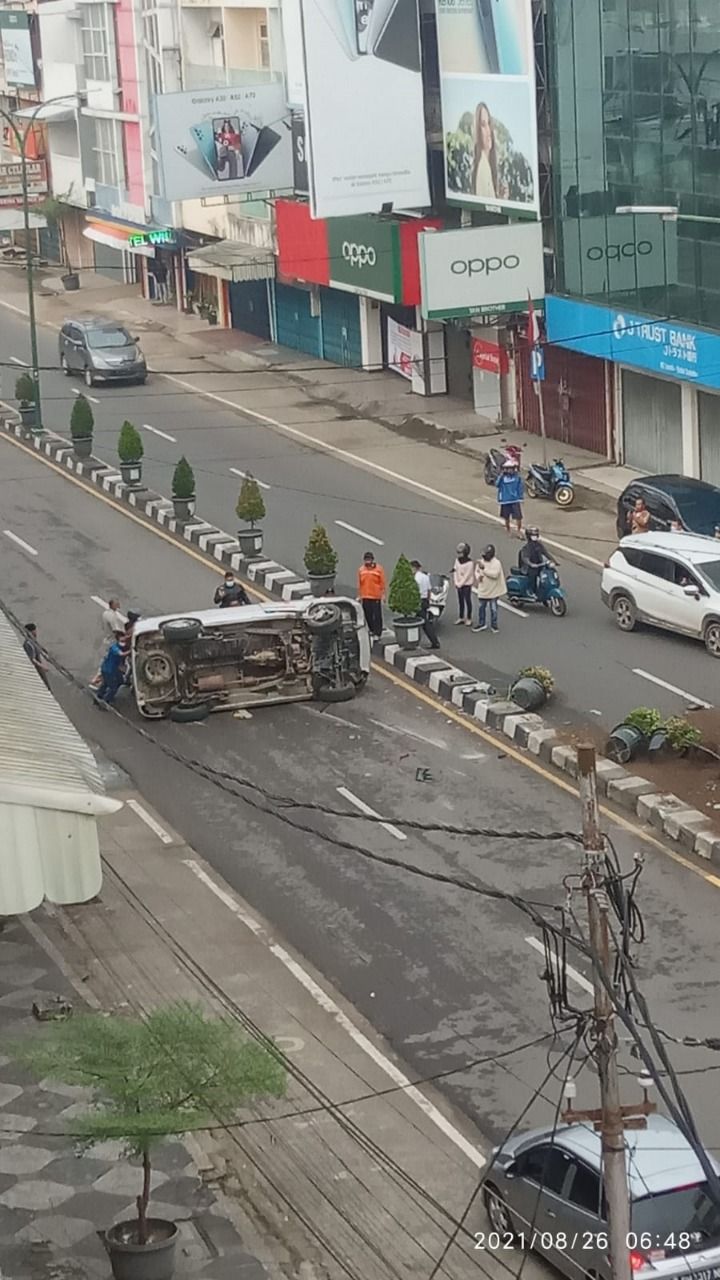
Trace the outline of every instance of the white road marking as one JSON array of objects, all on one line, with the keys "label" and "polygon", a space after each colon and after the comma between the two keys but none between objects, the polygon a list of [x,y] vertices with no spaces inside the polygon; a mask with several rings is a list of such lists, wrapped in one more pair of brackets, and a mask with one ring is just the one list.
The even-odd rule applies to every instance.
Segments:
[{"label": "white road marking", "polygon": [[350,1037],[353,1041],[384,1073],[394,1084],[403,1090],[404,1096],[413,1101],[433,1124],[480,1170],[486,1165],[486,1159],[482,1154],[407,1077],[390,1059],[385,1056],[342,1010],[337,1004],[291,955],[280,945],[269,940],[262,925],[228,892],[209,875],[195,860],[190,859],[183,862],[209,890],[250,930],[286,968],[319,1005]]},{"label": "white road marking", "polygon": [[708,709],[714,705],[708,702],[703,699],[685,691],[642,669],[635,668],[633,673],[667,690],[676,694],[688,702]]},{"label": "white road marking", "polygon": [[[380,814],[362,801],[349,790],[342,785],[336,788],[339,795],[355,806],[362,812],[369,816],[376,818],[380,818]],[[379,823],[386,831],[397,839],[403,841],[407,839],[406,834],[390,823],[384,822]]]},{"label": "white road marking", "polygon": [[[592,995],[594,994],[594,989],[592,983],[571,966],[566,965],[565,969],[568,977],[586,992]],[[530,936],[525,938],[525,943],[544,957],[545,955],[545,950],[541,941],[534,937]]]},{"label": "white road marking", "polygon": [[5,536],[16,544],[28,553],[34,557],[38,556],[38,551],[21,538],[9,530],[3,530]]},{"label": "white road marking", "polygon": [[72,393],[77,396],[82,396],[89,401],[97,405],[100,405],[100,400],[84,391],[74,387],[72,389]]},{"label": "white road marking", "polygon": [[29,363],[24,360],[14,356],[10,356],[9,358],[11,362],[17,365],[25,367],[29,367]]},{"label": "white road marking", "polygon": [[[247,473],[237,468],[231,467],[229,469],[231,473],[243,479],[247,478]],[[259,487],[269,491],[272,486],[260,480],[255,476],[253,476]]]},{"label": "white road marking", "polygon": [[155,819],[139,802],[132,798],[127,800],[127,804],[158,838],[166,845],[173,843],[173,838]]},{"label": "white road marking", "polygon": [[513,605],[499,598],[498,603],[500,607],[523,618],[527,618],[528,614],[517,606]]},{"label": "white road marking", "polygon": [[367,533],[341,520],[335,520],[335,524],[378,546],[384,546],[384,542],[373,535]]},{"label": "white road marking", "polygon": [[90,597],[91,601],[104,610],[108,607],[108,603],[106,601],[95,595]]},{"label": "white road marking", "polygon": [[177,443],[177,438],[147,423],[143,423],[143,430],[147,430],[156,435],[172,443]]},{"label": "white road marking", "polygon": [[371,723],[389,732],[408,737],[439,749],[444,750],[448,749],[447,743],[407,728],[388,724],[384,722],[371,718]]}]

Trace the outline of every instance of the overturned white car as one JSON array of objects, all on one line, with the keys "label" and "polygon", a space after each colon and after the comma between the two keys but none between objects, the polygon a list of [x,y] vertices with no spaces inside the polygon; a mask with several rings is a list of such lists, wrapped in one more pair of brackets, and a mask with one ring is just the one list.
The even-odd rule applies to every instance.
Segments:
[{"label": "overturned white car", "polygon": [[267,704],[313,699],[334,702],[348,701],[365,682],[370,669],[370,638],[360,604],[348,598],[336,597],[205,610],[188,614],[142,619],[134,627],[132,643],[132,672],[136,702],[143,716],[188,721],[202,719],[212,711],[233,710]]}]

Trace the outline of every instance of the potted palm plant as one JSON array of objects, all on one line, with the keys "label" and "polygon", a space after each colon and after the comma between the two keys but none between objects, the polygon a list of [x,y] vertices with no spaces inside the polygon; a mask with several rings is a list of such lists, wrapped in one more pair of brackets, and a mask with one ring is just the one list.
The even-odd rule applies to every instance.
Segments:
[{"label": "potted palm plant", "polygon": [[555,682],[552,673],[546,668],[538,666],[527,666],[520,670],[517,677],[510,687],[510,695],[513,701],[525,711],[535,711],[544,705],[554,690]]},{"label": "potted palm plant", "polygon": [[304,554],[304,562],[313,595],[320,597],[331,594],[334,590],[337,562],[337,554],[330,541],[326,530],[316,518]]},{"label": "potted palm plant", "polygon": [[120,468],[123,482],[126,486],[134,488],[140,487],[142,478],[142,459],[144,452],[144,447],[141,436],[137,429],[133,424],[126,420],[121,427],[118,443],[118,455],[120,459]]},{"label": "potted palm plant", "polygon": [[388,604],[394,615],[393,626],[398,644],[405,649],[416,649],[419,645],[422,622],[421,615],[421,595],[409,560],[402,553],[395,566],[390,583],[388,595]]},{"label": "potted palm plant", "polygon": [[253,1099],[284,1096],[287,1077],[277,1055],[260,1044],[244,1038],[237,1027],[224,1019],[207,1016],[199,1006],[178,1002],[153,1011],[145,1018],[81,1014],[64,1023],[47,1024],[42,1034],[13,1046],[13,1055],[40,1077],[68,1084],[93,1087],[97,1097],[84,1116],[72,1118],[72,1129],[88,1147],[111,1139],[124,1143],[127,1155],[139,1161],[136,1217],[109,1227],[104,1237],[115,1280],[171,1280],[174,1273],[174,1254],[178,1231],[175,1222],[149,1215],[153,1150],[160,1141],[209,1125],[233,1123],[241,1107]]},{"label": "potted palm plant", "polygon": [[183,455],[177,464],[173,475],[172,486],[172,496],[175,518],[182,523],[189,520],[193,514],[195,501],[195,482],[193,470]]},{"label": "potted palm plant", "polygon": [[16,379],[15,390],[15,396],[18,402],[18,409],[22,425],[25,429],[34,427],[36,419],[36,390],[34,380],[29,373],[24,372]]},{"label": "potted palm plant", "polygon": [[256,523],[264,519],[266,510],[260,487],[254,477],[248,473],[243,479],[236,507],[236,517],[250,527],[238,529],[238,540],[243,557],[249,559],[262,553],[263,539],[263,530],[256,528]]},{"label": "potted palm plant", "polygon": [[70,428],[75,456],[79,458],[86,458],[91,455],[93,438],[94,418],[90,403],[84,395],[80,394],[73,405],[70,422]]}]

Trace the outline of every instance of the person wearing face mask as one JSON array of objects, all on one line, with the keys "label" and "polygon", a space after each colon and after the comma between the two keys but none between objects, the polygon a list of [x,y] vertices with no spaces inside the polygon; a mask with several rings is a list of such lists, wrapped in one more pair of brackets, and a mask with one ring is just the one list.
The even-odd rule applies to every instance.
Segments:
[{"label": "person wearing face mask", "polygon": [[224,581],[216,590],[214,597],[215,606],[222,608],[251,604],[250,600],[244,587],[235,578],[233,572],[229,571],[224,574]]},{"label": "person wearing face mask", "polygon": [[519,564],[521,569],[528,577],[531,591],[536,594],[539,574],[544,563],[555,564],[540,538],[540,531],[538,527],[529,527],[526,531],[526,543],[521,549],[519,555]]},{"label": "person wearing face mask", "polygon": [[457,546],[456,557],[453,567],[453,582],[457,592],[459,615],[454,625],[472,625],[472,598],[471,594],[474,581],[475,566],[470,554],[469,544],[463,543]]},{"label": "person wearing face mask", "polygon": [[474,569],[475,584],[474,589],[478,598],[478,623],[473,629],[475,633],[487,630],[487,614],[489,609],[491,630],[493,634],[498,634],[498,602],[506,593],[506,583],[502,564],[497,556],[494,545],[489,544],[484,550]]}]

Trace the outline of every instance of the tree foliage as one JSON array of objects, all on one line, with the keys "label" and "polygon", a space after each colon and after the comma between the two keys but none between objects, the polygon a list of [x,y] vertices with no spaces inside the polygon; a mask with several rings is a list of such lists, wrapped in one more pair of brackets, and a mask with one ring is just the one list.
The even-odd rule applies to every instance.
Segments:
[{"label": "tree foliage", "polygon": [[71,434],[73,438],[85,438],[92,435],[94,424],[94,416],[89,402],[85,396],[81,394],[76,399],[71,412],[70,425]]},{"label": "tree foliage", "polygon": [[330,542],[326,529],[316,521],[311,532],[304,554],[304,561],[307,572],[312,575],[331,575],[335,573],[338,559],[337,553]]},{"label": "tree foliage", "polygon": [[126,420],[121,427],[118,443],[118,454],[122,463],[129,464],[140,462],[144,454],[144,447],[141,435],[133,424]]},{"label": "tree foliage", "polygon": [[410,562],[405,555],[401,554],[395,566],[391,580],[388,595],[389,607],[397,617],[415,618],[420,614],[421,596]]},{"label": "tree foliage", "polygon": [[266,509],[260,488],[257,481],[252,475],[248,474],[243,480],[236,507],[236,514],[238,518],[253,527],[265,517]]},{"label": "tree foliage", "polygon": [[195,479],[193,470],[186,458],[182,456],[175,468],[172,483],[172,493],[175,498],[187,500],[195,497]]}]

